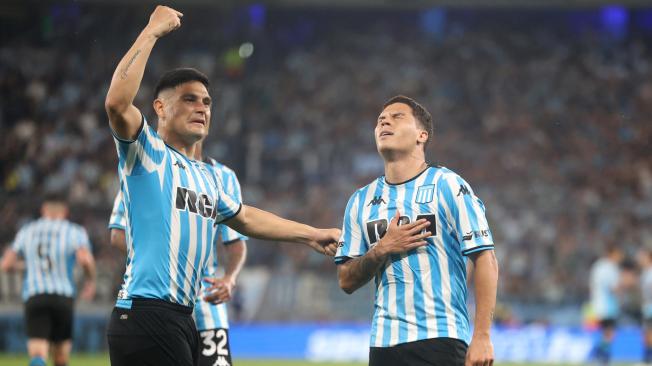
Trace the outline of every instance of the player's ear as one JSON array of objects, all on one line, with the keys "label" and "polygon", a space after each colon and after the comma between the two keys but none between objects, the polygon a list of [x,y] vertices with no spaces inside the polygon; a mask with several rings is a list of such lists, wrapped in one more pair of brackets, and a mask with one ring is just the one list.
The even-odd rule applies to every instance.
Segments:
[{"label": "player's ear", "polygon": [[429,135],[428,131],[424,130],[419,130],[419,132],[417,136],[417,142],[421,144],[424,144],[428,141]]},{"label": "player's ear", "polygon": [[157,115],[158,119],[160,120],[165,118],[165,108],[164,101],[160,98],[156,98],[153,102],[153,106],[154,110]]}]

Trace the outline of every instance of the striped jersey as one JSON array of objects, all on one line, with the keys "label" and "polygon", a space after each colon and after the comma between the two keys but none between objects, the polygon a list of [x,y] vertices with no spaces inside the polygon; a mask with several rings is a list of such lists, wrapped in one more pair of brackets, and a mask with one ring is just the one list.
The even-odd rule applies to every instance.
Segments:
[{"label": "striped jersey", "polygon": [[24,301],[37,294],[56,294],[73,298],[75,294],[75,287],[73,272],[76,261],[76,253],[78,249],[85,248],[90,250],[90,244],[87,232],[83,227],[65,220],[56,220],[41,218],[26,225],[19,230],[13,243],[12,248],[25,259],[25,265],[24,282],[22,296]]},{"label": "striped jersey", "polygon": [[616,293],[616,289],[620,280],[620,271],[617,264],[605,258],[602,258],[595,262],[591,268],[590,277],[590,284],[591,302],[595,316],[599,319],[615,319],[619,314],[619,303]]},{"label": "striped jersey", "polygon": [[466,304],[467,296],[465,255],[494,248],[493,239],[485,215],[485,207],[469,185],[458,175],[447,168],[431,166],[409,181],[398,184],[389,184],[383,175],[354,193],[347,204],[340,243],[335,259],[336,263],[340,264],[351,258],[362,256],[374,246],[384,235],[390,221],[399,209],[400,215],[399,224],[406,224],[424,218],[430,222],[427,230],[433,235],[426,239],[429,245],[404,253],[390,256],[375,277],[375,309],[372,324],[370,343],[372,347],[384,347],[431,338],[446,337],[460,339],[468,344],[470,340],[470,327]]},{"label": "striped jersey", "polygon": [[643,318],[647,320],[652,319],[652,266],[649,266],[643,269],[640,277],[641,299],[642,312]]},{"label": "striped jersey", "polygon": [[131,308],[131,299],[138,298],[159,299],[192,307],[200,286],[201,272],[208,262],[219,222],[234,216],[239,212],[241,205],[240,200],[225,193],[218,178],[206,164],[188,158],[165,143],[153,128],[149,126],[144,118],[135,141],[127,141],[114,136],[119,159],[119,173],[126,217],[127,260],[123,283],[118,295],[116,307]]},{"label": "striped jersey", "polygon": [[122,199],[122,192],[123,191],[119,190],[115,197],[113,207],[108,226],[109,229],[115,229],[126,230],[126,218],[125,213],[124,202]]},{"label": "striped jersey", "polygon": [[[200,331],[219,328],[228,328],[227,305],[223,303],[217,305],[209,303],[203,300],[203,292],[196,298],[194,314],[197,329]],[[241,200],[241,194],[240,185],[235,172],[226,166],[217,162],[213,159],[209,158],[208,163],[223,183],[223,187],[227,193]],[[228,245],[238,240],[247,240],[248,238],[225,225],[221,224],[218,228],[219,234],[224,245]],[[217,277],[219,268],[216,248],[211,253],[208,264],[205,268],[202,277]],[[208,282],[202,282],[203,287],[210,286]]]}]

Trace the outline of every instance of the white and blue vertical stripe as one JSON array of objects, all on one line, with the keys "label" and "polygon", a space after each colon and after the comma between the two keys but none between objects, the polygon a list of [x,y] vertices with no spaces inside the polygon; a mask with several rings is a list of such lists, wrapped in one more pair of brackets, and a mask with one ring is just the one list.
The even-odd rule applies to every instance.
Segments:
[{"label": "white and blue vertical stripe", "polygon": [[[125,141],[114,136],[119,159],[119,173],[126,218],[127,260],[124,278],[116,306],[129,309],[133,298],[159,299],[187,306],[193,306],[200,286],[201,272],[208,262],[216,232],[216,224],[237,214],[240,208],[240,200],[227,194],[219,181],[204,163],[189,159],[165,143],[143,118],[142,127],[134,141]],[[180,192],[187,192],[179,197]],[[178,201],[182,208],[177,208]]]},{"label": "white and blue vertical stripe", "polygon": [[54,220],[41,218],[26,225],[19,230],[12,246],[14,250],[24,258],[25,264],[24,282],[22,296],[24,300],[38,294],[56,294],[73,298],[75,294],[75,287],[73,272],[76,261],[76,253],[78,249],[85,248],[90,250],[90,243],[87,232],[83,227],[65,220]]},{"label": "white and blue vertical stripe", "polygon": [[620,306],[617,294],[617,288],[620,281],[620,271],[617,264],[605,258],[602,258],[595,262],[592,267],[590,273],[590,288],[591,302],[595,316],[600,320],[609,319],[616,319],[620,313]]},{"label": "white and blue vertical stripe", "polygon": [[648,267],[643,269],[640,277],[641,299],[641,308],[642,314],[644,319],[648,320],[652,320],[652,267]]},{"label": "white and blue vertical stripe", "polygon": [[[203,295],[201,292],[195,303],[194,316],[198,331],[221,328],[229,328],[227,306],[225,303],[215,305],[207,302],[203,300]],[[228,194],[241,200],[241,192],[240,185],[235,172],[226,166],[217,162],[213,159],[209,159],[209,165],[221,182],[225,190]],[[219,224],[218,230],[222,243],[226,245],[238,240],[246,241],[248,238],[234,230],[223,224]],[[219,266],[216,249],[214,249],[209,257],[208,264],[205,268],[202,277],[216,277]],[[201,282],[204,287],[209,286],[207,282]]]},{"label": "white and blue vertical stripe", "polygon": [[465,255],[481,250],[493,249],[493,241],[485,215],[484,205],[474,194],[470,186],[451,170],[439,167],[430,167],[413,179],[398,185],[389,184],[381,177],[355,192],[348,202],[345,214],[340,247],[335,258],[336,263],[342,263],[351,258],[362,256],[376,244],[380,233],[369,223],[381,220],[388,224],[397,210],[411,222],[415,221],[419,215],[429,215],[435,223],[436,233],[427,239],[429,245],[406,253],[393,255],[386,262],[375,278],[376,293],[370,343],[372,347],[388,347],[404,343],[433,338],[444,337],[456,338],[468,343],[470,339],[470,327],[466,304],[467,297]]},{"label": "white and blue vertical stripe", "polygon": [[125,207],[124,202],[122,199],[122,192],[123,191],[119,190],[115,197],[111,215],[108,226],[109,229],[115,229],[126,230],[126,222]]}]

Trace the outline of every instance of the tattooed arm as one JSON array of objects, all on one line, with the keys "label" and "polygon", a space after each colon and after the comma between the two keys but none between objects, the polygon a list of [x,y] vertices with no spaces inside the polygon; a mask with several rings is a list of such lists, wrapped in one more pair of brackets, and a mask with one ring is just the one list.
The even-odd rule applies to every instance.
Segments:
[{"label": "tattooed arm", "polygon": [[338,275],[340,287],[349,295],[370,281],[386,260],[386,256],[381,255],[378,248],[374,247],[363,256],[351,259],[342,264],[338,265]]},{"label": "tattooed arm", "polygon": [[141,124],[141,112],[132,104],[140,86],[147,61],[156,42],[159,38],[174,30],[180,26],[181,13],[171,8],[164,6],[157,6],[150,18],[149,22],[140,34],[132,46],[122,59],[115,70],[105,102],[105,106],[111,127],[120,138],[131,140],[135,138]]},{"label": "tattooed arm", "polygon": [[372,248],[363,256],[351,259],[342,264],[338,265],[338,275],[340,287],[349,295],[370,281],[381,267],[389,255],[401,253],[427,245],[426,239],[433,234],[424,231],[429,225],[428,220],[422,219],[410,224],[398,225],[400,214],[398,210],[390,222],[386,233],[379,241],[377,245]]}]

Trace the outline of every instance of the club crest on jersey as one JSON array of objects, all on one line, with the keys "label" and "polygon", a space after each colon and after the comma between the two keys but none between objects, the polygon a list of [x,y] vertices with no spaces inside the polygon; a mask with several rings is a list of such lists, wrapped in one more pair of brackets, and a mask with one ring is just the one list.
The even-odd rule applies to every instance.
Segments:
[{"label": "club crest on jersey", "polygon": [[197,193],[189,188],[178,186],[176,192],[176,209],[181,210],[186,210],[192,213],[198,214],[206,218],[216,219],[217,213],[217,200],[213,200],[207,195],[203,193]]},{"label": "club crest on jersey", "polygon": [[425,185],[418,187],[417,194],[416,192],[415,202],[421,204],[429,203],[433,201],[435,192],[435,185],[433,184],[428,184],[430,185]]}]

